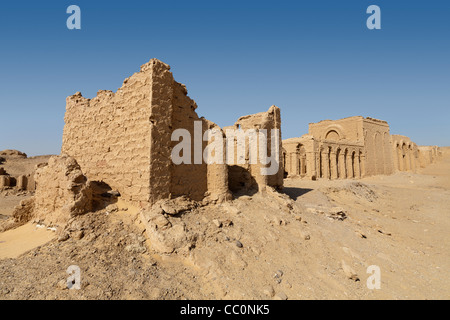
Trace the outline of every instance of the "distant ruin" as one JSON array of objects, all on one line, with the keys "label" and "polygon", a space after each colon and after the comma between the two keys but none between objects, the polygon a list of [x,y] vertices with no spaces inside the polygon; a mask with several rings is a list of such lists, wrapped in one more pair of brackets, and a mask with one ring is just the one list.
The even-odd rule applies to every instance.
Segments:
[{"label": "distant ruin", "polygon": [[[40,160],[33,157],[28,158],[26,154],[17,150],[6,150],[0,151],[0,190],[5,189],[11,189],[17,191],[35,191],[34,168],[34,163]],[[14,162],[16,164],[14,168],[10,166],[10,162]]]},{"label": "distant ruin", "polygon": [[408,171],[415,172],[419,166],[423,167],[436,161],[442,154],[438,147],[419,147],[407,137],[398,135],[391,135],[388,122],[372,118],[365,118],[361,116],[356,116],[337,120],[327,120],[309,124],[309,133],[299,138],[292,138],[283,140],[283,160],[286,176],[298,176],[314,180],[319,178],[334,179],[359,178],[376,175],[387,175],[400,171]]}]

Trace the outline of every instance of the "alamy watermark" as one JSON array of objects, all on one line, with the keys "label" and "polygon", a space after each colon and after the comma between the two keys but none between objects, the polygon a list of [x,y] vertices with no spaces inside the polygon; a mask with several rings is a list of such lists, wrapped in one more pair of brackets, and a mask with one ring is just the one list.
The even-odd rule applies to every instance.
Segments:
[{"label": "alamy watermark", "polygon": [[[261,164],[260,171],[261,175],[273,175],[278,172],[280,159],[280,129],[270,129],[269,133],[267,129],[226,129],[224,138],[222,130],[215,128],[209,129],[202,133],[202,121],[194,121],[194,136],[192,140],[191,133],[186,129],[177,129],[172,132],[171,141],[180,141],[172,150],[171,157],[174,164],[202,164],[203,162],[207,164],[225,164],[229,165],[250,164]],[[209,142],[203,151],[203,144],[204,140]],[[269,153],[268,142],[270,140],[270,155]]]},{"label": "alamy watermark", "polygon": [[375,265],[371,265],[367,268],[366,273],[371,274],[368,278],[366,282],[366,284],[367,288],[372,290],[375,289],[381,289],[381,271],[379,266]]},{"label": "alamy watermark", "polygon": [[381,29],[381,10],[379,6],[375,5],[371,5],[367,8],[366,13],[368,14],[372,14],[367,18],[366,25],[369,30],[377,29]]},{"label": "alamy watermark", "polygon": [[67,15],[68,14],[72,14],[67,18],[66,23],[66,25],[69,30],[77,29],[81,29],[81,10],[79,6],[75,5],[70,5],[66,10]]},{"label": "alamy watermark", "polygon": [[74,265],[70,265],[66,271],[66,273],[70,275],[69,276],[66,281],[67,287],[69,289],[74,289],[78,290],[81,289],[81,271],[79,267],[80,266]]},{"label": "alamy watermark", "polygon": [[[71,15],[67,19],[66,24],[67,28],[70,30],[78,29],[77,30],[81,29],[81,10],[79,6],[75,5],[71,5],[66,9],[66,13]],[[381,10],[379,6],[375,5],[371,5],[367,8],[366,13],[371,15],[367,18],[366,25],[369,30],[377,29],[381,29]]]}]

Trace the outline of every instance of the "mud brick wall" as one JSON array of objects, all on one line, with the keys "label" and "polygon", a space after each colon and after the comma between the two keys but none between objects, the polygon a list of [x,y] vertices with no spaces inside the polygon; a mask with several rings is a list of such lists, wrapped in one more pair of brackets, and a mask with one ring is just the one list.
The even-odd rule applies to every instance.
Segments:
[{"label": "mud brick wall", "polygon": [[134,202],[145,202],[149,200],[150,190],[150,148],[151,142],[150,117],[152,93],[152,67],[147,64],[141,67],[141,71],[126,79],[116,93],[100,90],[94,99],[86,99],[78,92],[74,95],[67,98],[65,121],[63,136],[62,152],[75,158],[88,178],[94,181],[102,181],[119,191],[124,199]]},{"label": "mud brick wall", "polygon": [[[171,141],[172,132],[179,128],[188,130],[191,134],[192,151],[194,142],[194,121],[202,121],[202,134],[211,126],[210,122],[198,116],[195,111],[197,104],[188,97],[185,86],[175,81],[168,65],[155,59],[141,66],[141,70],[125,80],[122,87],[115,93],[110,91],[99,91],[94,99],[85,99],[79,92],[67,98],[64,133],[63,138],[62,152],[75,158],[88,178],[93,181],[102,181],[120,192],[123,199],[142,206],[167,198],[186,195],[195,200],[201,200],[210,194],[228,193],[226,164],[208,168],[207,163],[174,165],[171,158],[172,147],[178,143]],[[202,142],[202,152],[207,143]]]},{"label": "mud brick wall", "polygon": [[[235,138],[234,165],[229,166],[228,176],[229,186],[232,191],[237,191],[242,188],[247,189],[255,188],[261,191],[266,186],[270,186],[279,189],[283,187],[283,180],[284,174],[282,154],[281,125],[280,109],[275,106],[271,106],[268,111],[241,117],[233,126],[223,128],[226,131],[228,129],[234,130],[239,128],[243,130],[248,130],[252,129],[256,130],[263,129],[267,129],[267,155],[271,156],[271,137],[272,129],[279,129],[278,134],[279,141],[278,170],[276,174],[270,175],[261,175],[261,168],[270,166],[270,164],[266,165],[262,164],[258,156],[256,163],[249,163],[249,139],[246,138],[245,145],[246,156],[244,164],[238,164],[238,153],[237,144],[238,142]],[[259,141],[258,146],[259,149]]]}]

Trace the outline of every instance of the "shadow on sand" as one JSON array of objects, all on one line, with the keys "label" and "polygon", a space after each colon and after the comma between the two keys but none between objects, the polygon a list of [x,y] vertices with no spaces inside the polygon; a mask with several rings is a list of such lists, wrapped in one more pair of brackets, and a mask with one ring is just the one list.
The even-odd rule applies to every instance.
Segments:
[{"label": "shadow on sand", "polygon": [[282,193],[284,193],[290,197],[291,199],[295,201],[299,197],[313,190],[313,189],[306,188],[288,187],[284,187],[282,191]]}]

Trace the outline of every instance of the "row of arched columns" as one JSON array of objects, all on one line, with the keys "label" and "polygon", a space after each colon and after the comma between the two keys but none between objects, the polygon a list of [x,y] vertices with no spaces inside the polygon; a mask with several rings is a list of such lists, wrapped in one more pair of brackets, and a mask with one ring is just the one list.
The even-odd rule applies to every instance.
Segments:
[{"label": "row of arched columns", "polygon": [[319,154],[319,171],[318,176],[319,178],[336,179],[361,178],[364,174],[365,157],[362,148],[334,147],[329,146],[327,147],[321,147]]},{"label": "row of arched columns", "polygon": [[396,169],[399,171],[410,171],[415,172],[417,165],[417,155],[414,144],[410,142],[405,142],[401,141],[394,144],[394,153],[396,157]]}]

